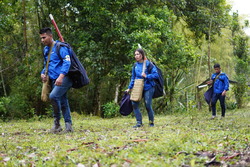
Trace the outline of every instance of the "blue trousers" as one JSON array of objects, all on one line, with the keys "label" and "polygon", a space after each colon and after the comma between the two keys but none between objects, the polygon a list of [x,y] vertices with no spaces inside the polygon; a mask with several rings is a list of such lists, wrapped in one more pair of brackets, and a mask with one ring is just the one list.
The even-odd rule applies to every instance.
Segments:
[{"label": "blue trousers", "polygon": [[52,91],[51,92],[49,97],[53,108],[53,114],[54,118],[60,120],[61,115],[61,111],[64,118],[65,123],[67,122],[71,124],[72,124],[71,116],[70,112],[70,108],[67,97],[67,91],[72,87],[72,83],[71,79],[67,76],[65,76],[63,80],[62,85],[58,86],[55,85],[55,80],[51,80]]},{"label": "blue trousers", "polygon": [[226,111],[225,102],[225,96],[222,96],[222,93],[213,93],[211,103],[212,111],[212,115],[215,116],[216,116],[216,104],[219,99],[220,103],[220,104],[222,112],[221,114],[224,118],[225,114],[225,109]]},{"label": "blue trousers", "polygon": [[[152,97],[154,93],[154,87],[150,88],[149,90],[143,91],[144,102],[145,104],[148,115],[149,120],[152,124],[154,121],[154,112],[152,108]],[[139,106],[140,102],[136,102],[132,101],[133,108],[137,123],[141,125],[142,123],[142,114],[141,114]]]}]

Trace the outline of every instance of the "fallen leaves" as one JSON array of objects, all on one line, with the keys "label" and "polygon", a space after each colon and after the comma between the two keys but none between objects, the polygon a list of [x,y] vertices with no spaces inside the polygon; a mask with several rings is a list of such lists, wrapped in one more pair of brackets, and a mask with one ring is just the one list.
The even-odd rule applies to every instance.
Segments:
[{"label": "fallen leaves", "polygon": [[124,158],[125,161],[129,163],[132,163],[134,161],[127,159]]},{"label": "fallen leaves", "polygon": [[189,155],[188,154],[186,151],[181,151],[177,153],[176,156],[180,155],[181,154]]},{"label": "fallen leaves", "polygon": [[2,160],[5,162],[9,161],[11,158],[10,157],[6,157]]},{"label": "fallen leaves", "polygon": [[80,145],[84,145],[88,146],[94,144],[94,142],[84,142]]},{"label": "fallen leaves", "polygon": [[214,166],[220,166],[221,164],[221,162],[216,161],[216,157],[212,158],[209,162],[208,160],[205,164],[207,166],[213,165]]},{"label": "fallen leaves", "polygon": [[28,154],[27,157],[32,158],[34,158],[36,155],[36,153],[30,153],[32,154]]},{"label": "fallen leaves", "polygon": [[[188,116],[182,117],[182,115],[174,116],[170,115],[167,117],[157,117],[157,126],[153,128],[144,127],[139,130],[130,129],[133,120],[127,117],[109,120],[89,117],[84,117],[74,118],[75,132],[69,135],[45,133],[45,130],[50,128],[51,124],[51,119],[46,119],[41,122],[34,121],[29,124],[21,122],[18,124],[14,123],[14,128],[6,128],[9,123],[4,123],[0,125],[4,129],[0,135],[0,147],[4,148],[0,150],[0,165],[13,166],[63,166],[92,167],[107,166],[118,167],[141,166],[160,166],[165,163],[167,167],[173,164],[177,166],[227,166],[233,164],[240,166],[250,166],[249,127],[240,120],[237,124],[237,129],[234,129],[235,124],[229,124],[232,122],[225,120],[222,122],[213,122],[211,123],[204,118],[204,112],[201,116],[197,115],[197,120],[194,119],[191,126]],[[211,130],[211,127],[219,127],[217,131]],[[181,121],[175,126],[176,118]],[[32,123],[32,129],[29,128]],[[230,131],[227,130],[229,126]],[[239,134],[239,128],[241,133]]]},{"label": "fallen leaves", "polygon": [[214,158],[215,157],[215,153],[207,151],[199,151],[201,152],[194,153],[194,155],[202,157]]},{"label": "fallen leaves", "polygon": [[220,159],[225,161],[228,160],[232,159],[240,155],[240,153],[234,153],[234,154],[230,156],[226,156],[220,157]]},{"label": "fallen leaves", "polygon": [[79,148],[71,148],[73,149],[69,149],[65,152],[69,152],[77,150]]},{"label": "fallen leaves", "polygon": [[149,140],[147,139],[136,139],[132,140],[125,140],[128,142],[147,142]]},{"label": "fallen leaves", "polygon": [[77,167],[84,167],[86,166],[80,163],[79,164],[78,162]]}]

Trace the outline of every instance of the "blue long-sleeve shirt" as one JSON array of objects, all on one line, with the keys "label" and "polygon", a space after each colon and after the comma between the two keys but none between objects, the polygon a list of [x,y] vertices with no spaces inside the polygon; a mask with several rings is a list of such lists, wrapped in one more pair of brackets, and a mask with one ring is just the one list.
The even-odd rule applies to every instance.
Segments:
[{"label": "blue long-sleeve shirt", "polygon": [[[156,68],[150,61],[146,60],[146,71],[145,69],[146,78],[143,78],[142,75],[143,63],[137,62],[135,64],[133,68],[132,69],[132,74],[130,83],[128,87],[130,89],[132,89],[133,88],[135,79],[144,79],[144,90],[148,90],[154,86],[155,86],[154,78],[155,79],[157,79],[159,76]],[[151,70],[149,71],[150,66],[153,66]]]},{"label": "blue long-sleeve shirt", "polygon": [[[53,48],[52,47],[52,52],[51,52],[49,64],[48,71],[49,78],[54,80],[58,78],[60,74],[64,74],[65,76],[68,72],[71,64],[70,58],[70,55],[67,47],[61,47],[60,50],[60,55],[57,55],[56,50],[56,43]],[[42,71],[41,70],[41,74],[45,74],[46,64],[50,47],[46,46],[44,48],[44,67]],[[57,43],[58,41],[55,42]]]},{"label": "blue long-sleeve shirt", "polygon": [[[213,85],[214,94],[215,93],[221,93],[225,90],[228,91],[229,89],[229,80],[226,74],[225,73],[221,73],[220,75],[215,81]],[[214,80],[218,74],[217,73],[213,73],[215,74],[212,74],[211,79],[212,80]]]}]

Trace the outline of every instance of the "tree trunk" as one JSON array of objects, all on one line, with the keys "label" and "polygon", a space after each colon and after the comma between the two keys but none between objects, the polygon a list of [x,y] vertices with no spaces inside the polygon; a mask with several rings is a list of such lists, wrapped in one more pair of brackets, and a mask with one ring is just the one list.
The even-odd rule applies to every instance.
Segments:
[{"label": "tree trunk", "polygon": [[22,0],[23,14],[23,30],[24,44],[23,48],[24,54],[25,57],[26,55],[26,53],[28,49],[27,34],[27,30],[26,26],[27,28],[26,23],[26,7],[25,9],[26,4],[26,0]]},{"label": "tree trunk", "polygon": [[117,85],[116,83],[116,88],[114,102],[117,103],[118,103],[119,96],[119,92],[121,84],[119,82]]},{"label": "tree trunk", "polygon": [[99,82],[95,82],[94,92],[93,103],[93,114],[97,116],[101,116],[101,111],[100,96],[100,84]]},{"label": "tree trunk", "polygon": [[209,78],[211,75],[211,61],[210,63],[211,55],[211,35],[212,21],[212,16],[211,18],[209,27],[208,38],[208,66]]},{"label": "tree trunk", "polygon": [[3,90],[4,92],[4,96],[7,97],[7,94],[4,80],[2,66],[2,61],[3,63],[2,59],[2,55],[1,57],[0,68],[0,72],[2,83]]},{"label": "tree trunk", "polygon": [[201,95],[199,87],[198,89],[197,87],[196,98],[198,110],[201,110],[202,108]]},{"label": "tree trunk", "polygon": [[[211,65],[210,61],[211,55],[211,43],[209,39],[208,48],[208,64],[209,78],[211,75]],[[210,36],[209,37],[210,39]]]}]

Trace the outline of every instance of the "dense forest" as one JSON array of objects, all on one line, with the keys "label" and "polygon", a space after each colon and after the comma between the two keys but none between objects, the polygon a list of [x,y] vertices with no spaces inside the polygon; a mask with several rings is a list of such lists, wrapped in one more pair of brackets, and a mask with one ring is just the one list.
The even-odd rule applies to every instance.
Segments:
[{"label": "dense forest", "polygon": [[39,36],[39,29],[45,27],[53,27],[55,41],[58,37],[49,18],[49,14],[53,15],[66,42],[71,44],[86,69],[91,80],[90,84],[80,89],[71,89],[68,94],[72,111],[82,114],[109,117],[118,115],[117,108],[123,92],[127,88],[134,60],[134,51],[140,43],[145,50],[149,59],[157,64],[163,70],[165,95],[153,101],[156,114],[189,111],[198,109],[209,110],[202,96],[206,88],[198,90],[196,86],[208,79],[213,72],[213,63],[221,63],[222,71],[227,74],[232,82],[226,101],[228,109],[246,107],[249,97],[249,76],[250,72],[249,65],[250,61],[249,54],[249,38],[242,29],[249,26],[249,22],[241,19],[237,12],[232,12],[229,4],[224,0],[100,0],[0,0],[0,111],[1,119],[27,118],[47,115],[52,111],[49,103],[42,102],[40,98],[42,85],[40,74],[43,67],[43,48]]}]

